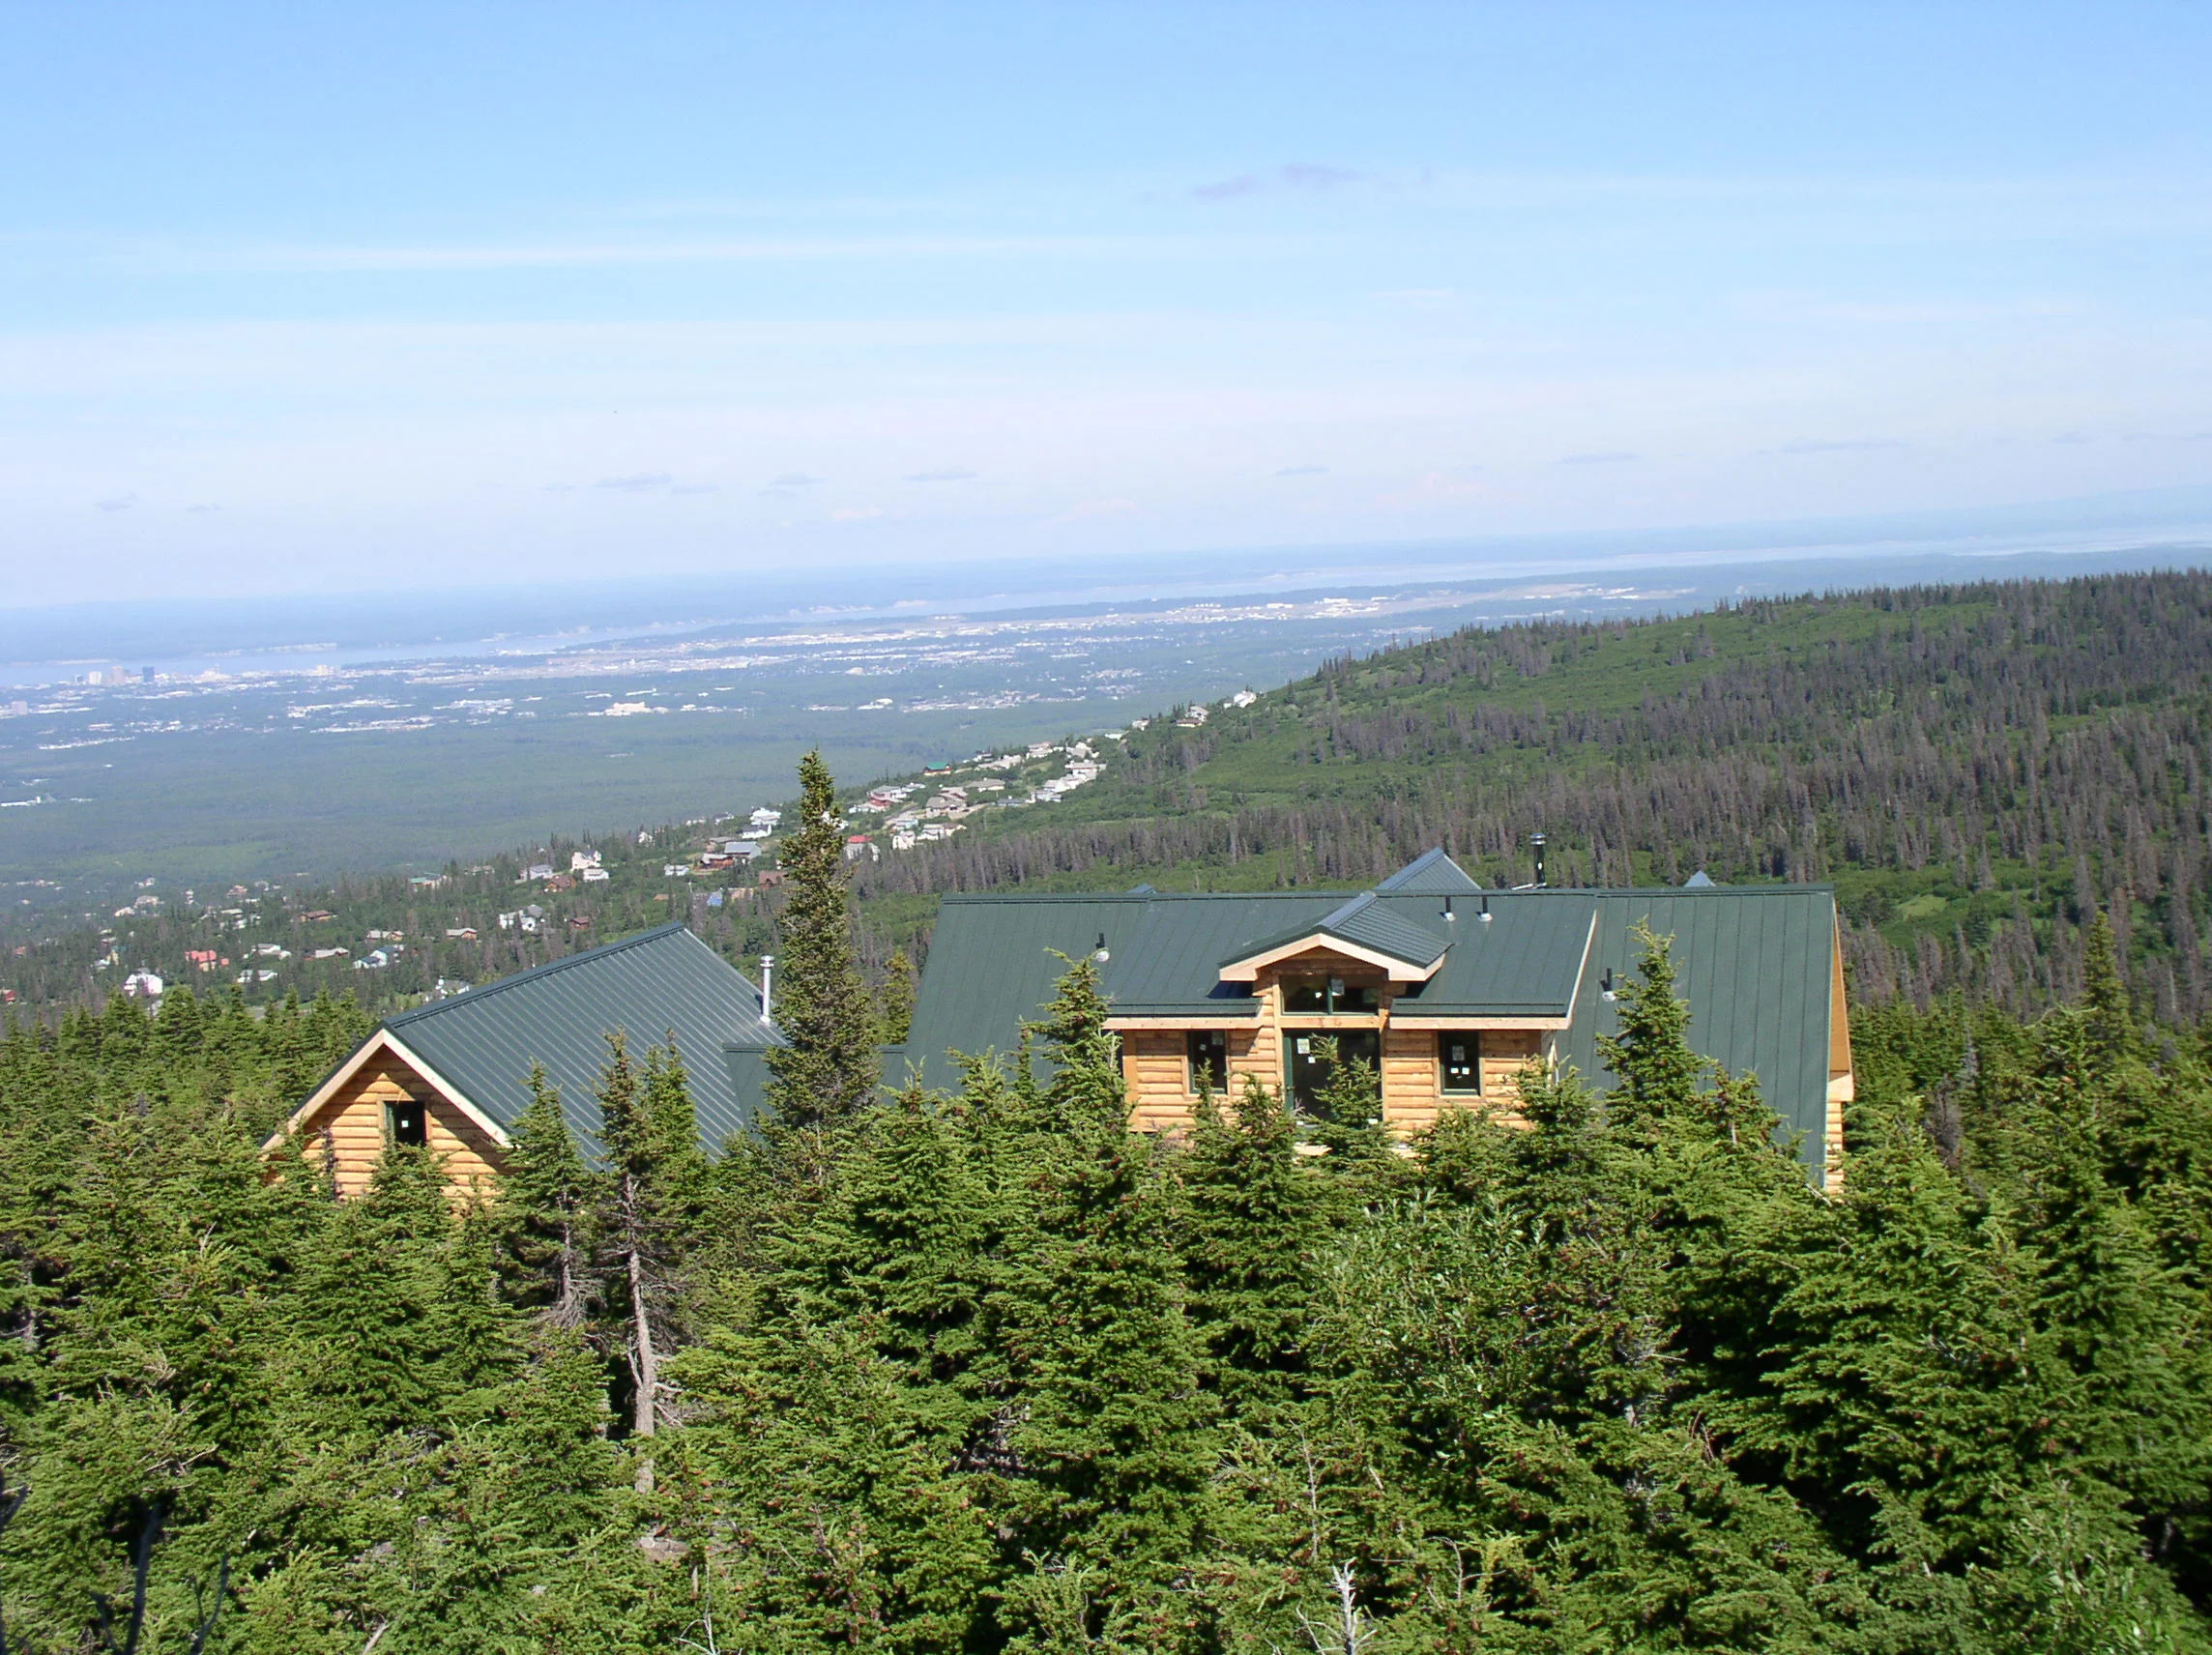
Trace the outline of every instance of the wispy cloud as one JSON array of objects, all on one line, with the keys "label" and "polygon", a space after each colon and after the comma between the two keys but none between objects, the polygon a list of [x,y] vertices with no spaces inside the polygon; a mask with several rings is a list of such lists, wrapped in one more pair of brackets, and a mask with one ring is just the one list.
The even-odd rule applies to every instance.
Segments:
[{"label": "wispy cloud", "polygon": [[96,503],[98,509],[103,512],[118,512],[131,509],[138,504],[140,498],[133,492],[127,491],[102,499]]},{"label": "wispy cloud", "polygon": [[886,515],[882,508],[866,507],[864,508],[841,508],[831,511],[831,521],[836,522],[852,522],[875,519]]},{"label": "wispy cloud", "polygon": [[955,482],[975,479],[979,475],[973,471],[961,469],[942,469],[906,475],[902,480],[912,483],[933,483]]},{"label": "wispy cloud", "polygon": [[1595,451],[1562,455],[1557,463],[1568,466],[1583,466],[1613,464],[1634,461],[1639,457],[1636,453],[1627,451]]},{"label": "wispy cloud", "polygon": [[1082,502],[1071,507],[1064,515],[1068,518],[1079,519],[1119,516],[1136,512],[1139,508],[1134,501],[1119,498]]},{"label": "wispy cloud", "polygon": [[2132,443],[2189,443],[2212,441],[2212,431],[2175,432],[2162,432],[2145,431],[2127,433],[2122,440]]},{"label": "wispy cloud", "polygon": [[1761,451],[1789,455],[1810,455],[1903,449],[1911,445],[1897,439],[1856,439],[1835,440],[1808,439],[1786,443],[1770,450]]},{"label": "wispy cloud", "polygon": [[1279,468],[1272,475],[1279,479],[1292,479],[1325,475],[1328,469],[1325,465],[1308,463]]},{"label": "wispy cloud", "polygon": [[513,269],[756,263],[990,259],[1150,257],[1203,248],[1189,240],[1152,236],[1003,235],[821,238],[759,238],[659,242],[613,241],[496,245],[267,245],[142,248],[128,256],[130,263],[170,268],[239,273],[376,273],[496,271]]},{"label": "wispy cloud", "polygon": [[1292,162],[1267,171],[1245,174],[1194,187],[1191,192],[1198,200],[1212,202],[1229,201],[1271,191],[1325,192],[1363,181],[1364,175],[1344,168],[1310,162]]},{"label": "wispy cloud", "polygon": [[209,503],[189,505],[187,508],[188,514],[208,514],[219,512],[222,508],[218,504]]},{"label": "wispy cloud", "polygon": [[827,479],[800,472],[788,472],[771,479],[768,484],[770,488],[786,489],[803,488],[818,485]]},{"label": "wispy cloud", "polygon": [[716,492],[715,485],[681,482],[670,473],[638,473],[625,476],[604,478],[591,485],[594,489],[628,493],[662,493],[685,495]]}]

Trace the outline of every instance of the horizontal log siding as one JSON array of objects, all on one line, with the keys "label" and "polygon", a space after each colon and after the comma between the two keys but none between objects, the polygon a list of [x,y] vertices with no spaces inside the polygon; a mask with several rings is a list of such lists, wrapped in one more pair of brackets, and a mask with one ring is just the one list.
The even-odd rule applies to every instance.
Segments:
[{"label": "horizontal log siding", "polygon": [[447,1176],[457,1198],[480,1186],[487,1192],[502,1168],[502,1151],[485,1134],[402,1061],[386,1055],[367,1064],[306,1124],[302,1134],[311,1165],[331,1159],[341,1198],[364,1193],[386,1147],[386,1105],[410,1096],[425,1104],[427,1147],[443,1158]]},{"label": "horizontal log siding", "polygon": [[1386,1031],[1383,1040],[1384,1119],[1391,1131],[1409,1136],[1430,1129],[1444,1107],[1496,1110],[1509,1124],[1523,1124],[1517,1109],[1519,1077],[1524,1067],[1540,1057],[1542,1036],[1538,1031],[1485,1031],[1481,1032],[1481,1094],[1443,1094],[1438,1055],[1439,1031],[1432,1030],[1394,1029]]},{"label": "horizontal log siding", "polygon": [[[1146,1132],[1176,1132],[1191,1124],[1196,1098],[1190,1085],[1186,1030],[1141,1030],[1123,1033],[1123,1070],[1131,1092],[1131,1126]],[[1272,1089],[1280,1089],[1279,1044],[1271,1028],[1235,1030],[1228,1031],[1230,1089],[1240,1089],[1247,1075],[1256,1077]]]},{"label": "horizontal log siding", "polygon": [[[1286,979],[1332,976],[1377,989],[1382,1014],[1383,1118],[1392,1134],[1409,1138],[1430,1129],[1446,1105],[1496,1109],[1516,1124],[1517,1079],[1523,1067],[1542,1055],[1543,1032],[1535,1030],[1483,1031],[1482,1096],[1443,1096],[1437,1054],[1437,1031],[1390,1028],[1387,974],[1375,968],[1318,950],[1263,970],[1254,988],[1260,1010],[1254,1027],[1229,1031],[1230,1087],[1237,1091],[1250,1076],[1278,1095],[1284,1083],[1282,1046],[1285,1018],[1280,988]],[[1147,1132],[1175,1132],[1189,1125],[1196,1097],[1190,1089],[1185,1030],[1142,1028],[1123,1033],[1123,1071],[1129,1086],[1132,1127]],[[1287,1020],[1298,1031],[1377,1028],[1379,1019],[1369,1016],[1333,1018],[1299,1014]]]}]

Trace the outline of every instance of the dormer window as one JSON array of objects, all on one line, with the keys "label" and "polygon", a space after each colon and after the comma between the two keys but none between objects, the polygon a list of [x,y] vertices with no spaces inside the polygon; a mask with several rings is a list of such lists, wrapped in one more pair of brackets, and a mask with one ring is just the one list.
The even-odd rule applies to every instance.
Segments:
[{"label": "dormer window", "polygon": [[1339,977],[1288,979],[1283,985],[1285,1014],[1326,1015],[1351,1015],[1373,1014],[1377,1009],[1377,997],[1374,985],[1349,982]]}]

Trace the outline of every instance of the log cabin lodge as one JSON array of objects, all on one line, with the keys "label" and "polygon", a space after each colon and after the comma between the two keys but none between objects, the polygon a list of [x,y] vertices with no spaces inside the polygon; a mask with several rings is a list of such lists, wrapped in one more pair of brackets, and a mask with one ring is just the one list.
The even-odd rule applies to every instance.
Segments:
[{"label": "log cabin lodge", "polygon": [[[1814,1176],[1835,1180],[1853,1081],[1835,900],[1826,886],[1721,886],[1699,876],[1681,889],[1485,888],[1434,850],[1366,891],[1074,895],[951,895],[943,900],[908,1040],[884,1052],[887,1084],[957,1085],[954,1054],[1009,1053],[1073,957],[1096,959],[1121,1043],[1134,1127],[1169,1133],[1188,1123],[1202,1079],[1223,1093],[1253,1075],[1307,1110],[1324,1078],[1315,1040],[1327,1035],[1379,1072],[1384,1126],[1404,1138],[1424,1131],[1450,1106],[1513,1111],[1518,1074],[1530,1062],[1574,1066],[1601,1091],[1610,1084],[1595,1042],[1615,1030],[1615,990],[1635,965],[1637,924],[1672,938],[1678,991],[1691,1006],[1691,1044],[1733,1072],[1753,1071]],[[390,1018],[301,1104],[287,1128],[333,1167],[341,1194],[360,1191],[389,1143],[428,1146],[460,1186],[497,1176],[536,1062],[559,1089],[567,1120],[587,1149],[595,1152],[606,1033],[626,1029],[637,1046],[673,1041],[688,1072],[702,1139],[713,1153],[762,1108],[767,1051],[780,1042],[761,989],[681,924],[672,923]]]}]

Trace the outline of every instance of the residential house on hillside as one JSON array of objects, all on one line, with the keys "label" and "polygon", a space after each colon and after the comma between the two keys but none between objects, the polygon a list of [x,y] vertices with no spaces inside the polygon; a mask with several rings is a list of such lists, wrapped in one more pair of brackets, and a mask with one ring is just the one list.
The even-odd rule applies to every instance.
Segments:
[{"label": "residential house on hillside", "polygon": [[[1134,1126],[1169,1134],[1189,1124],[1203,1083],[1224,1093],[1252,1076],[1310,1112],[1325,1080],[1322,1039],[1377,1069],[1384,1126],[1410,1138],[1452,1106],[1514,1113],[1519,1076],[1529,1063],[1572,1064],[1599,1089],[1609,1085],[1595,1042],[1616,1030],[1616,988],[1635,968],[1639,922],[1673,938],[1679,991],[1692,1006],[1692,1044],[1734,1072],[1753,1071],[1815,1174],[1833,1177],[1853,1084],[1835,903],[1826,887],[1771,886],[1665,889],[1484,889],[1441,852],[1431,852],[1370,889],[1247,894],[955,895],[944,898],[907,1042],[886,1050],[886,1084],[957,1085],[953,1053],[1011,1053],[1023,1021],[1037,1017],[1071,957],[1094,959],[1121,1043]],[[703,1144],[712,1151],[757,1118],[774,1031],[762,991],[681,925],[669,925],[391,1019],[299,1108],[290,1126],[331,1157],[343,1190],[361,1189],[388,1142],[425,1144],[446,1153],[457,1180],[494,1174],[527,1095],[530,1064],[543,1065],[579,1138],[596,1145],[597,1092],[609,1030],[627,1029],[636,1047],[674,1037],[698,1101]]]},{"label": "residential house on hillside", "polygon": [[560,1091],[565,1118],[587,1150],[597,1153],[600,1119],[596,1094],[607,1059],[606,1033],[625,1030],[640,1061],[647,1046],[673,1043],[686,1070],[704,1145],[713,1151],[756,1116],[763,1093],[763,1055],[776,1040],[756,987],[682,924],[671,923],[389,1018],[306,1098],[287,1122],[312,1158],[328,1160],[342,1194],[360,1193],[389,1144],[425,1146],[445,1156],[450,1177],[463,1185],[501,1172],[512,1129],[531,1101],[529,1075],[535,1062]]}]

